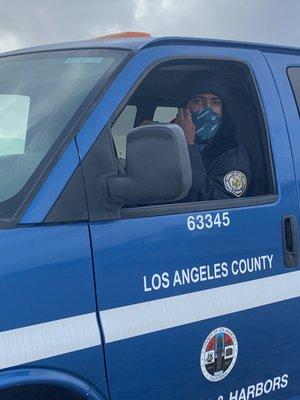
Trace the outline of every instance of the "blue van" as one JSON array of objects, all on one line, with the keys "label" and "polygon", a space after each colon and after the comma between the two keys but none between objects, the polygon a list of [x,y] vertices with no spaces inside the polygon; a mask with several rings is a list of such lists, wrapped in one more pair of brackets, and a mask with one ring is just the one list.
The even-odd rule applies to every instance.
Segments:
[{"label": "blue van", "polygon": [[[299,257],[300,129],[300,51],[294,48],[192,38],[155,38],[139,37],[116,37],[38,47],[1,54],[0,60],[0,353],[0,400],[103,400],[178,399],[199,400],[300,399],[299,331],[300,283]],[[247,162],[247,172],[225,162],[232,151],[225,136],[220,139],[227,153],[210,152],[210,166],[221,156],[226,175],[216,167],[212,173],[207,161],[213,138],[199,144],[188,142],[183,121],[186,102],[192,99],[196,103],[206,102],[222,108],[222,116],[230,115],[235,140],[243,151],[235,153],[234,163]],[[210,74],[223,82],[225,96],[209,90],[194,93],[204,74]],[[199,170],[192,165],[191,147],[200,161]],[[199,186],[196,196],[189,196],[197,178]],[[188,129],[197,129],[193,119]]]}]

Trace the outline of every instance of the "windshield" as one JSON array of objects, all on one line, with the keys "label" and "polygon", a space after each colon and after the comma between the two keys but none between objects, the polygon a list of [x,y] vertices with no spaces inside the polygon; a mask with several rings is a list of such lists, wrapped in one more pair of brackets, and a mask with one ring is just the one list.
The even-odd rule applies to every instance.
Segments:
[{"label": "windshield", "polygon": [[47,158],[47,154],[53,153],[53,147],[57,147],[61,141],[68,133],[68,125],[83,102],[95,86],[99,90],[117,67],[125,58],[128,52],[119,50],[91,49],[85,50],[53,51],[0,58],[0,218],[12,218],[31,188],[25,186]]}]

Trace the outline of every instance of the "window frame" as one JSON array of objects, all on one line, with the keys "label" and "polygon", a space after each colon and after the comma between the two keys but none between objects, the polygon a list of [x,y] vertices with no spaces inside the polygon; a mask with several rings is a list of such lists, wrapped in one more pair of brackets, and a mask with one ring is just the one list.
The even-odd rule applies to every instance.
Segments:
[{"label": "window frame", "polygon": [[300,119],[300,97],[299,95],[299,100],[297,95],[289,72],[291,70],[296,70],[296,69],[300,71],[300,66],[296,66],[296,65],[294,66],[289,66],[286,68],[286,72],[288,80],[290,85],[291,91],[292,91],[295,103],[298,113]]},{"label": "window frame", "polygon": [[[193,56],[189,57],[185,56],[169,56],[167,57],[162,57],[149,65],[138,78],[111,116],[108,122],[99,136],[96,142],[104,135],[110,135],[112,138],[111,128],[121,113],[128,103],[130,99],[139,86],[148,75],[153,70],[160,65],[172,61],[181,61],[190,62],[195,61],[199,62],[208,61],[212,62],[229,61],[243,64],[248,70],[252,82],[251,89],[255,90],[257,101],[254,102],[257,108],[256,112],[260,115],[259,122],[262,127],[261,131],[264,133],[267,147],[265,151],[268,155],[269,160],[271,184],[275,193],[270,194],[250,197],[215,200],[180,203],[169,203],[158,205],[141,206],[137,207],[123,208],[116,204],[113,212],[108,212],[107,216],[98,218],[90,217],[90,221],[94,222],[105,220],[121,219],[180,214],[191,212],[216,210],[242,208],[276,203],[279,197],[272,150],[269,129],[260,91],[251,66],[247,61],[235,58]],[[106,140],[106,147],[101,147],[101,152],[108,152],[111,154],[115,153],[113,138],[112,140]],[[110,147],[107,147],[108,142]]]}]

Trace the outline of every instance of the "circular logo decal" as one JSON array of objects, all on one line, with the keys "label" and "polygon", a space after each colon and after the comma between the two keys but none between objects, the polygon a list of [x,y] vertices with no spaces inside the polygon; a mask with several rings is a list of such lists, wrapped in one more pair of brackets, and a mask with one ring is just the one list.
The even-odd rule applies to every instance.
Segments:
[{"label": "circular logo decal", "polygon": [[202,372],[207,379],[214,382],[219,381],[226,377],[230,372],[235,364],[238,352],[238,345],[236,337],[230,329],[224,327],[220,327],[212,331],[207,337],[202,348],[200,360]]},{"label": "circular logo decal", "polygon": [[245,191],[247,187],[247,179],[245,175],[240,171],[232,171],[228,173],[227,173],[224,178],[224,185],[227,191],[228,191],[233,194],[237,197],[240,197]]}]

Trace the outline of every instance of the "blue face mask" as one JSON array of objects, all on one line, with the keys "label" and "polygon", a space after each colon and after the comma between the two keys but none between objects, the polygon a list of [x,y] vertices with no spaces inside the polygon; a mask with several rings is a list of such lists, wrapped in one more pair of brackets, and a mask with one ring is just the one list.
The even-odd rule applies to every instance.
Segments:
[{"label": "blue face mask", "polygon": [[215,136],[219,129],[222,121],[222,118],[217,114],[210,108],[206,107],[200,111],[192,113],[192,119],[196,127],[195,143],[207,143]]}]

